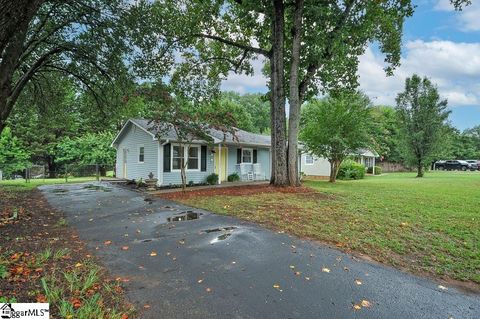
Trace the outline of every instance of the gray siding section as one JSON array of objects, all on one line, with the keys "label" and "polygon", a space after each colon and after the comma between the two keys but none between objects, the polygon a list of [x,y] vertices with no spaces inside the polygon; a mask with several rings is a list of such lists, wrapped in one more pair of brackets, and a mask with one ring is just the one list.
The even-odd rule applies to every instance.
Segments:
[{"label": "gray siding section", "polygon": [[[192,171],[186,170],[186,177],[187,185],[191,180],[195,183],[202,183],[206,182],[206,177],[214,172],[214,157],[209,146],[207,149],[207,170],[203,172],[198,170],[199,171]],[[163,181],[162,185],[181,185],[181,178],[180,171],[174,171],[170,172],[163,172]],[[200,168],[200,161],[199,166]]]},{"label": "gray siding section", "polygon": [[[126,149],[127,153],[127,179],[132,179],[139,180],[140,178],[144,180],[148,178],[149,173],[152,172],[157,179],[158,151],[158,141],[154,140],[152,136],[136,126],[130,123],[120,138],[117,147],[117,158],[116,167],[117,177],[124,178],[123,165],[123,150]],[[138,163],[139,151],[139,146],[144,145],[144,163]]]},{"label": "gray siding section", "polygon": [[330,164],[327,159],[323,158],[319,158],[313,155],[314,163],[307,166],[306,161],[306,154],[302,153],[301,158],[300,171],[304,173],[309,176],[321,176],[328,177],[330,174]]}]

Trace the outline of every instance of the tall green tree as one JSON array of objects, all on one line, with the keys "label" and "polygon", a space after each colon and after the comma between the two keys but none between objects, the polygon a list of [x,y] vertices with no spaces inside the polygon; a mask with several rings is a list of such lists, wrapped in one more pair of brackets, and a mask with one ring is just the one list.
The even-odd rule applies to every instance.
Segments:
[{"label": "tall green tree", "polygon": [[[196,65],[207,65],[206,74],[208,78],[224,78],[231,72],[252,74],[251,60],[257,58],[265,59],[269,78],[272,149],[272,184],[277,185],[298,185],[297,144],[301,104],[320,91],[346,86],[356,87],[358,56],[363,53],[368,43],[372,41],[378,42],[380,50],[386,55],[387,73],[399,64],[403,21],[413,10],[409,0],[380,1],[359,1],[355,0],[319,2],[312,0],[296,0],[292,1],[274,0],[251,1],[215,0],[198,2],[187,0],[164,0],[155,2],[143,1],[137,8],[136,16],[146,16],[145,12],[152,13],[139,27],[144,35],[151,32],[152,36],[143,36],[143,42],[137,45],[144,50],[147,63],[154,63],[158,58],[167,56],[173,61],[195,60]],[[287,97],[290,107],[287,130],[286,107]]]},{"label": "tall green tree", "polygon": [[44,78],[49,74],[60,74],[67,75],[81,87],[90,90],[99,104],[103,104],[105,86],[100,86],[106,79],[111,80],[122,77],[126,77],[125,54],[130,48],[125,38],[125,31],[123,27],[123,16],[128,4],[121,0],[75,0],[69,1],[47,0],[38,0],[1,1],[0,22],[2,27],[0,33],[0,133],[5,126],[15,104],[26,87],[31,86],[38,99],[45,86]]},{"label": "tall green tree", "polygon": [[341,164],[346,157],[358,151],[358,149],[365,147],[370,147],[371,140],[369,134],[369,127],[371,119],[371,105],[369,100],[366,96],[356,93],[342,93],[335,96],[328,97],[320,100],[314,100],[306,104],[302,111],[302,116],[300,136],[301,141],[304,145],[306,151],[318,157],[327,158],[331,166],[329,182],[335,182],[337,174]]},{"label": "tall green tree", "polygon": [[226,104],[236,118],[238,128],[255,133],[264,134],[270,132],[270,104],[264,94],[257,93],[253,94],[249,93],[245,94],[241,94],[234,92],[222,92],[221,97],[220,106]]},{"label": "tall green tree", "polygon": [[396,111],[393,107],[385,106],[376,106],[371,109],[371,119],[369,133],[371,135],[372,143],[372,147],[384,161],[400,163],[402,161],[401,152],[399,148],[399,139],[398,116]]},{"label": "tall green tree", "polygon": [[7,127],[0,135],[0,170],[5,178],[10,178],[15,173],[23,170],[28,167],[31,163],[29,160],[30,159],[30,155],[19,139],[12,135],[11,129]]},{"label": "tall green tree", "polygon": [[446,122],[450,113],[447,109],[447,100],[441,100],[437,87],[426,77],[422,78],[416,74],[411,77],[406,79],[404,92],[399,93],[396,99],[397,104],[396,108],[400,119],[400,127],[401,137],[406,163],[417,168],[417,177],[423,177],[425,167],[429,166],[437,153],[444,144],[444,139],[446,128]]},{"label": "tall green tree", "polygon": [[98,165],[100,175],[105,177],[107,167],[115,164],[116,154],[115,149],[110,146],[115,136],[112,132],[106,132],[94,133],[87,133],[73,138],[67,137],[63,138],[56,146],[55,149],[56,159],[58,163],[65,164],[88,165]]}]

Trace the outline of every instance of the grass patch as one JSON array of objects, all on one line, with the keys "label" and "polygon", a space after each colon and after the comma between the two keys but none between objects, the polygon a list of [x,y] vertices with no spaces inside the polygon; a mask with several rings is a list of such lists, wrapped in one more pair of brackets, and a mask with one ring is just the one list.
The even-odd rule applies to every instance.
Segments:
[{"label": "grass patch", "polygon": [[[120,282],[110,279],[107,273],[93,256],[89,254],[84,243],[78,239],[78,235],[70,228],[61,213],[52,209],[38,190],[23,187],[21,191],[11,189],[7,191],[0,185],[0,232],[2,236],[0,247],[0,302],[50,302],[51,318],[134,318],[136,314],[133,307],[126,302]],[[18,211],[18,218],[10,218],[13,211]]]},{"label": "grass patch", "polygon": [[[65,184],[65,178],[54,178],[50,179],[31,179],[28,183],[24,180],[0,180],[0,187],[3,191],[12,192],[27,191],[35,188],[42,185]],[[68,183],[79,183],[91,181],[95,181],[97,179],[94,177],[71,177],[68,179]]]},{"label": "grass patch", "polygon": [[444,278],[480,283],[480,195],[480,174],[476,172],[429,172],[424,179],[414,178],[415,174],[405,173],[387,174],[354,181],[338,181],[335,185],[324,181],[308,181],[304,184],[318,191],[314,193],[276,193],[241,196],[218,195],[214,196],[194,196],[179,200],[189,205],[204,208],[221,214],[232,215],[256,222],[300,236],[329,242],[344,250],[364,253],[378,261],[415,272],[427,273]]}]

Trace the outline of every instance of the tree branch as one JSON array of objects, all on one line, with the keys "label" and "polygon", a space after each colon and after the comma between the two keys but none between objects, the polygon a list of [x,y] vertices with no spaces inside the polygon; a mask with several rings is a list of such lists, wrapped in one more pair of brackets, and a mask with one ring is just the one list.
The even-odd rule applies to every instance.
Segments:
[{"label": "tree branch", "polygon": [[194,38],[195,37],[205,38],[213,40],[232,46],[248,51],[263,55],[266,57],[270,57],[271,55],[271,51],[268,51],[264,49],[240,43],[226,39],[223,38],[218,36],[199,33],[197,34],[193,34]]},{"label": "tree branch", "polygon": [[[334,28],[330,33],[328,37],[327,43],[327,47],[321,59],[329,59],[333,56],[333,52],[331,50],[331,46],[333,41],[345,24],[357,0],[351,0],[346,6],[342,14],[342,18],[338,20]],[[306,93],[307,88],[314,76],[318,69],[320,68],[321,64],[317,62],[310,64],[307,68],[307,72],[304,78],[299,85],[299,91],[300,101],[303,101]]]}]

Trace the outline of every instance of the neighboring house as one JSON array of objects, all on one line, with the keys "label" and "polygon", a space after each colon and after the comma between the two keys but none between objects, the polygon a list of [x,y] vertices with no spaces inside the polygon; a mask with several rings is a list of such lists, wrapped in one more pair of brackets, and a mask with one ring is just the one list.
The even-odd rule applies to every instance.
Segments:
[{"label": "neighboring house", "polygon": [[117,149],[116,164],[116,171],[117,177],[132,180],[147,179],[151,171],[158,180],[158,186],[181,185],[180,166],[182,156],[187,164],[186,172],[187,182],[204,183],[208,175],[215,173],[219,175],[219,183],[226,181],[229,174],[237,172],[243,181],[250,180],[270,180],[271,167],[270,136],[250,133],[236,128],[234,135],[209,128],[208,134],[213,138],[213,142],[201,141],[194,141],[190,144],[188,153],[180,148],[179,141],[173,129],[157,138],[157,133],[150,122],[145,119],[129,119],[112,142],[112,146]]},{"label": "neighboring house", "polygon": [[[328,178],[330,174],[330,162],[325,158],[319,158],[313,155],[303,152],[302,151],[300,158],[300,171],[309,176],[315,176],[319,178]],[[350,156],[359,163],[363,165],[367,168],[375,166],[375,158],[379,156],[376,152],[365,149],[361,149],[356,152]]]}]

